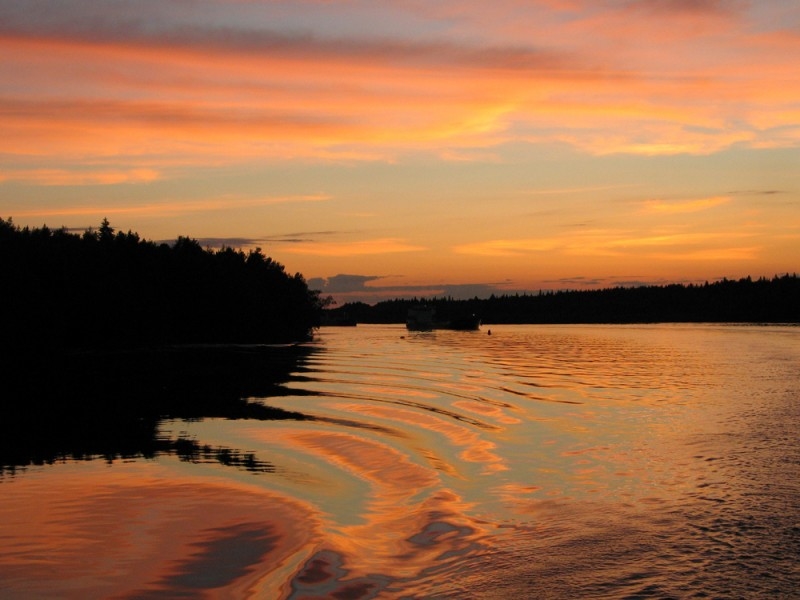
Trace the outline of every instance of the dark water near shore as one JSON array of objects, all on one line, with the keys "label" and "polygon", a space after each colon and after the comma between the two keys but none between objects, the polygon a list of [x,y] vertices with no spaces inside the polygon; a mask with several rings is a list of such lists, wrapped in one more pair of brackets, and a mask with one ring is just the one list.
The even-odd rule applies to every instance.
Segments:
[{"label": "dark water near shore", "polygon": [[400,326],[323,328],[281,393],[256,400],[305,415],[311,419],[268,420],[207,418],[161,421],[158,434],[165,440],[192,440],[208,451],[111,460],[65,460],[0,475],[0,598],[800,598],[800,328],[775,326],[669,325],[625,326],[499,326],[477,332],[408,333]]}]

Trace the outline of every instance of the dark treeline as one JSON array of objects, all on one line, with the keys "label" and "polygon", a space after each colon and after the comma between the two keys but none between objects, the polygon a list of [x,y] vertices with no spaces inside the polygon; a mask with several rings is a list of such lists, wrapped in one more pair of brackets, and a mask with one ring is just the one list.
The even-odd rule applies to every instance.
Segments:
[{"label": "dark treeline", "polygon": [[145,241],[135,233],[115,232],[106,219],[97,230],[89,229],[81,235],[62,229],[16,227],[11,220],[0,220],[0,266],[3,288],[0,304],[5,320],[2,336],[7,346],[85,347],[158,345],[168,343],[259,343],[290,342],[308,339],[320,319],[322,303],[318,293],[310,290],[301,274],[288,275],[282,265],[256,250],[246,253],[226,247],[218,251],[202,248],[196,240],[180,236],[173,245]]},{"label": "dark treeline", "polygon": [[702,284],[631,287],[622,287],[585,291],[551,291],[534,294],[494,295],[487,299],[455,300],[451,298],[401,299],[380,302],[373,306],[362,303],[348,303],[332,310],[362,323],[405,323],[408,308],[423,303],[433,307],[441,318],[452,318],[467,314],[476,314],[487,324],[639,323],[654,322],[715,322],[800,323],[800,277],[788,274],[771,278],[728,280]]},{"label": "dark treeline", "polygon": [[0,476],[24,466],[64,460],[176,454],[189,461],[216,461],[239,468],[268,471],[271,465],[248,453],[234,448],[213,448],[192,440],[159,435],[159,422],[165,418],[305,419],[304,415],[275,409],[255,399],[282,394],[282,385],[302,364],[310,348],[289,343],[308,339],[319,322],[324,303],[299,274],[289,276],[281,265],[256,250],[246,253],[226,248],[219,251],[203,250],[196,241],[180,236],[173,246],[141,240],[137,234],[116,232],[105,219],[99,229],[78,234],[46,228],[22,229],[0,218],[0,308],[4,317],[0,340],[4,358],[0,363]]}]

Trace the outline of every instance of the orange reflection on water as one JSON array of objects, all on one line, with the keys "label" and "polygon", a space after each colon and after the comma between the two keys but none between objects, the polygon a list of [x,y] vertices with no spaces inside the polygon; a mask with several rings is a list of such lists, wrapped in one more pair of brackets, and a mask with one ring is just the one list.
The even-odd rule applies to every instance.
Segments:
[{"label": "orange reflection on water", "polygon": [[[439,474],[432,469],[416,464],[400,451],[384,443],[347,433],[290,429],[271,433],[271,437],[298,450],[309,452],[359,480],[367,482],[370,487],[358,512],[358,523],[328,523],[327,547],[313,556],[293,581],[292,586],[298,598],[351,597],[362,597],[355,593],[372,593],[398,582],[425,581],[421,575],[434,566],[438,567],[480,550],[485,533],[467,514],[471,506],[450,490],[441,488]],[[375,414],[405,419],[412,415],[402,410],[378,407]],[[438,425],[433,417],[430,426]],[[325,497],[325,489],[319,495]]]},{"label": "orange reflection on water", "polygon": [[386,444],[344,433],[313,431],[289,431],[280,432],[277,437],[289,442],[292,446],[311,451],[333,465],[361,479],[368,481],[374,487],[374,493],[383,502],[394,503],[413,496],[423,489],[434,485],[439,482],[436,473],[410,461],[407,456]]},{"label": "orange reflection on water", "polygon": [[450,490],[439,490],[413,506],[413,510],[393,510],[389,507],[379,513],[372,513],[367,524],[343,527],[330,538],[330,546],[314,555],[292,581],[293,598],[373,598],[379,591],[403,592],[402,597],[430,597],[430,589],[445,590],[449,581],[457,581],[458,572],[466,569],[470,558],[489,551],[486,526],[464,517],[470,506]]},{"label": "orange reflection on water", "polygon": [[505,506],[515,511],[526,512],[525,508],[531,503],[531,496],[540,493],[542,488],[536,485],[527,485],[522,483],[510,482],[493,488],[493,493],[498,496]]},{"label": "orange reflection on water", "polygon": [[393,396],[412,397],[418,399],[434,399],[438,397],[437,394],[407,387],[397,388],[398,387],[376,386],[364,386],[365,392],[376,395],[375,397]]},{"label": "orange reflection on water", "polygon": [[175,478],[164,472],[155,477],[139,465],[114,465],[113,469],[94,463],[75,467],[59,465],[60,473],[48,472],[45,479],[31,474],[4,486],[0,509],[0,538],[14,542],[0,546],[0,580],[11,597],[45,597],[58,591],[58,598],[249,597],[282,587],[308,555],[319,528],[319,517],[301,502],[236,482],[188,477]]},{"label": "orange reflection on water", "polygon": [[508,416],[499,406],[497,406],[475,401],[458,401],[453,403],[453,406],[460,408],[463,410],[478,414],[485,417],[487,416],[492,418],[499,423],[509,425],[518,424],[522,422],[519,418]]},{"label": "orange reflection on water", "polygon": [[[477,432],[454,422],[431,414],[394,407],[354,404],[338,404],[335,408],[351,413],[356,413],[391,420],[415,427],[419,427],[443,435],[452,445],[465,448],[458,456],[462,460],[475,463],[486,463],[485,472],[494,472],[508,469],[503,463],[503,458],[492,451],[497,447],[493,442],[481,438]],[[445,458],[437,456],[437,464],[447,463],[448,468],[442,469],[451,474],[457,472],[456,466]]]},{"label": "orange reflection on water", "polygon": [[402,578],[415,577],[423,570],[436,563],[435,559],[444,547],[452,551],[476,534],[475,524],[463,515],[470,507],[451,491],[442,489],[434,492],[404,510],[386,503],[374,507],[379,510],[369,513],[367,522],[340,528],[342,538],[337,537],[337,546],[348,556],[357,557],[358,568],[370,572],[389,572],[393,577]]}]

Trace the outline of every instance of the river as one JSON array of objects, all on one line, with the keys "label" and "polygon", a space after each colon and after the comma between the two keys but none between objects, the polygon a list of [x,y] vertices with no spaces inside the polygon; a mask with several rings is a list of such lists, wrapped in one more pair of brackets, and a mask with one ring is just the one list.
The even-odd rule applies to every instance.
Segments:
[{"label": "river", "polygon": [[580,598],[798,598],[800,578],[800,327],[654,323],[622,326],[483,326],[480,331],[413,333],[398,325],[322,328],[277,394],[247,400],[304,415],[302,419],[201,418],[160,420],[156,436],[167,444],[192,443],[193,451],[103,457],[65,455],[44,464],[0,472],[0,598],[254,598],[277,599],[449,598],[458,599]]}]

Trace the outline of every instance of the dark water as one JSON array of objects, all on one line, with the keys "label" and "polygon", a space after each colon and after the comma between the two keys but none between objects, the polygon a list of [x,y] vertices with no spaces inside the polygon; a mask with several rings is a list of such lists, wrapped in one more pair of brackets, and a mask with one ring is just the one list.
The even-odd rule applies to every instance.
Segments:
[{"label": "dark water", "polygon": [[650,326],[498,326],[478,332],[409,333],[397,325],[323,329],[281,393],[251,400],[306,415],[306,419],[203,418],[160,421],[159,439],[194,443],[192,453],[157,453],[151,458],[61,460],[0,475],[0,598],[799,598],[800,591],[800,327],[654,325]]}]

